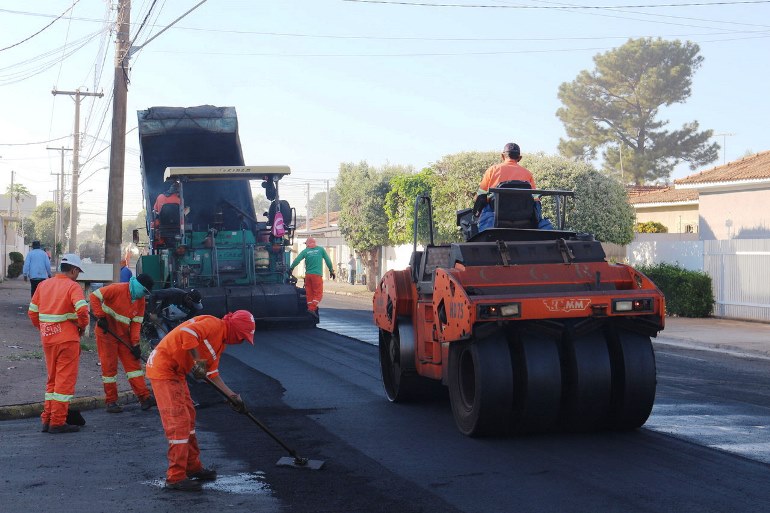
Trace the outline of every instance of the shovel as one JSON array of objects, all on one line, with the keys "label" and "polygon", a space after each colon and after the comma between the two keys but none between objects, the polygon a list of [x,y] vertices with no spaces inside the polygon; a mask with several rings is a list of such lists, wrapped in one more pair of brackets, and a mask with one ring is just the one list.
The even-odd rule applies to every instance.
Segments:
[{"label": "shovel", "polygon": [[[291,448],[250,412],[246,409],[240,413],[245,415],[257,425],[261,429],[286,450],[290,455],[279,459],[276,465],[281,466],[288,466],[296,468],[301,468],[313,470],[318,470],[322,468],[325,462],[321,460],[311,460],[299,456],[294,449]],[[207,377],[203,380],[213,387],[233,405],[238,406],[229,395],[216,384]]]}]

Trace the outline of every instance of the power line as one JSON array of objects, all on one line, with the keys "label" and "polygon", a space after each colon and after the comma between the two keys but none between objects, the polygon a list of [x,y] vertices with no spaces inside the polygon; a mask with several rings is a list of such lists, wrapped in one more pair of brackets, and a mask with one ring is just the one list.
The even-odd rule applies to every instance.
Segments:
[{"label": "power line", "polygon": [[66,13],[73,9],[80,0],[74,0],[73,4],[47,25],[41,29],[30,36],[12,45],[0,49],[0,52],[16,47],[33,38],[41,33],[51,26],[57,21],[63,17]]},{"label": "power line", "polygon": [[0,143],[0,146],[25,146],[41,144],[45,144],[63,139],[71,137],[68,135],[57,138],[44,141],[35,142],[19,143]]},{"label": "power line", "polygon": [[[521,5],[503,5],[469,4],[433,3],[419,2],[412,2],[389,0],[342,0],[346,2],[358,3],[381,4],[426,7],[448,7],[471,8],[510,9],[518,9],[522,10],[529,9],[545,10],[554,9],[561,9],[561,7],[553,6]],[[770,3],[770,0],[739,0],[735,1],[705,2],[654,4],[619,5],[615,6],[570,6],[570,9],[602,10],[609,9],[638,8],[657,8],[680,7],[720,6],[729,5],[752,4],[763,4]]]}]

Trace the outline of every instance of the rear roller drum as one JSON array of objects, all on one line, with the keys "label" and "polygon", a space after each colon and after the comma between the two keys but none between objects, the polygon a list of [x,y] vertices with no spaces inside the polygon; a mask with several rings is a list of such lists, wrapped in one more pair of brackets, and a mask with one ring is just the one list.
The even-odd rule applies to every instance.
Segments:
[{"label": "rear roller drum", "polygon": [[612,330],[608,337],[609,347],[612,366],[612,395],[610,419],[610,427],[621,430],[635,429],[643,425],[649,417],[653,406],[656,390],[656,363],[651,341],[649,336],[627,331]]},{"label": "rear roller drum", "polygon": [[564,366],[564,408],[563,423],[565,429],[581,431],[605,427],[609,415],[612,384],[610,358],[604,334],[599,330],[587,334],[579,335],[568,333],[563,336],[562,355]]},{"label": "rear roller drum", "polygon": [[457,427],[464,434],[470,436],[494,435],[507,433],[510,428],[513,384],[510,353],[508,343],[501,332],[486,338],[467,341],[450,343],[449,350],[448,384],[452,409]]},{"label": "rear roller drum", "polygon": [[540,337],[530,334],[524,334],[520,339],[511,345],[513,368],[513,408],[512,427],[515,432],[539,432],[551,430],[556,426],[561,409],[562,389],[562,376],[560,359],[556,340]]}]

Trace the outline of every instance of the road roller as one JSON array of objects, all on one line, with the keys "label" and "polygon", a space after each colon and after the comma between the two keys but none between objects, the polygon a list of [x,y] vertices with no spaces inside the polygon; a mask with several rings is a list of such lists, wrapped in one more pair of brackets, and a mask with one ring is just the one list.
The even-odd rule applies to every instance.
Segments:
[{"label": "road roller", "polygon": [[[643,426],[650,414],[656,393],[656,361],[651,341],[665,326],[665,297],[650,279],[629,265],[609,262],[600,242],[591,235],[565,229],[568,200],[574,200],[572,191],[537,190],[499,187],[491,190],[497,200],[493,227],[479,232],[473,208],[457,212],[457,223],[465,237],[463,242],[434,245],[433,218],[429,195],[419,195],[414,204],[414,249],[407,269],[388,271],[378,284],[373,299],[374,320],[379,329],[379,357],[385,396],[393,403],[425,400],[446,386],[456,426],[466,436],[490,436],[557,431],[630,430]],[[429,234],[418,248],[418,213],[427,208]],[[547,201],[553,222],[543,222],[541,202]]]}]

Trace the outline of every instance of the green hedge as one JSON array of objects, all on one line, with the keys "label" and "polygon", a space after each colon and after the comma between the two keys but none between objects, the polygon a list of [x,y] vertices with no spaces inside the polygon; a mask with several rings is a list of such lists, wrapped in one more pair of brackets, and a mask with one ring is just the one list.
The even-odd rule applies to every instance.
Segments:
[{"label": "green hedge", "polygon": [[666,314],[684,317],[707,317],[712,313],[714,302],[711,277],[704,272],[690,271],[676,265],[663,263],[652,266],[641,266],[637,268],[655,283],[665,295],[666,303]]},{"label": "green hedge", "polygon": [[23,265],[24,260],[24,256],[19,252],[9,252],[9,258],[11,262],[18,263],[22,263]]}]

